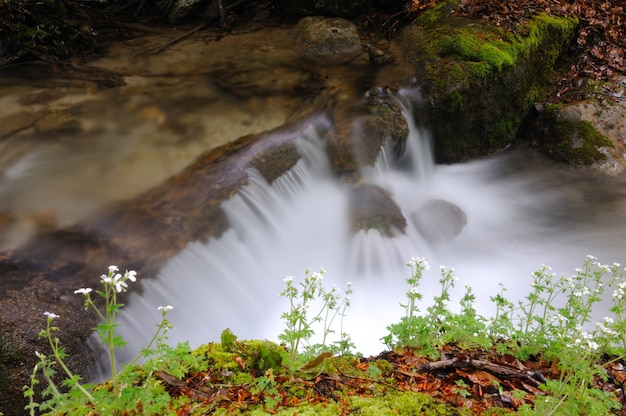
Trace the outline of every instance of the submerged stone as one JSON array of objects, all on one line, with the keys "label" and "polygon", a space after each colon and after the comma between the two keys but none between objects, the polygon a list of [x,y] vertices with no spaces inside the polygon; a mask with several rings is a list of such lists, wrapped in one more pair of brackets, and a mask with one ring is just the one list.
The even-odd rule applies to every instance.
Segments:
[{"label": "submerged stone", "polygon": [[427,202],[410,216],[422,237],[431,244],[437,246],[450,241],[460,234],[462,230],[467,223],[467,218],[465,212],[458,206],[450,202],[438,199]]},{"label": "submerged stone", "polygon": [[406,219],[388,191],[378,186],[369,184],[363,184],[356,187],[353,191],[350,198],[350,210],[352,227],[354,232],[362,230],[377,229],[384,235],[389,237],[393,236],[394,232],[404,232],[406,225]]}]

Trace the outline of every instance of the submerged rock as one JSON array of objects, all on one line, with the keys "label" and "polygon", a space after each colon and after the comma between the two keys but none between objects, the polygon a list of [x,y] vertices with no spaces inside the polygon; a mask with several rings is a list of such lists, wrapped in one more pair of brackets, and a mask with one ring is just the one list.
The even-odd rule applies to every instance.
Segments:
[{"label": "submerged rock", "polygon": [[427,202],[410,216],[422,237],[432,245],[437,246],[450,241],[460,234],[462,230],[467,223],[467,218],[465,212],[455,204],[441,199],[438,199]]},{"label": "submerged rock", "polygon": [[356,187],[353,191],[350,197],[350,215],[353,231],[357,232],[361,230],[377,229],[384,235],[390,237],[397,231],[404,232],[406,227],[406,219],[388,191],[376,185],[367,184],[363,184]]}]

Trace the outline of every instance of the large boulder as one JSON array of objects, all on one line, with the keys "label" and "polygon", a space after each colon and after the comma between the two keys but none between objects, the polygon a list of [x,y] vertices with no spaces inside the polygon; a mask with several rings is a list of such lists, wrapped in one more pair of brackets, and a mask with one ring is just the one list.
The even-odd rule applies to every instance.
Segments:
[{"label": "large boulder", "polygon": [[534,103],[545,95],[556,60],[572,41],[577,24],[576,19],[553,17],[542,14],[535,16],[513,33],[493,24],[461,16],[455,11],[459,1],[449,0],[424,13],[400,35],[399,41],[407,58],[412,64],[427,100],[424,110],[433,129],[435,155],[438,161],[446,163],[467,160],[492,153],[506,147],[512,143],[524,118]]}]

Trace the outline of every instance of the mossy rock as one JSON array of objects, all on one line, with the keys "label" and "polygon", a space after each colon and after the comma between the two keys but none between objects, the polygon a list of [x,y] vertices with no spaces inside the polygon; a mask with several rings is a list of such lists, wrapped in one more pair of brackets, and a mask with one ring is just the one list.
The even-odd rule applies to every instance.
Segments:
[{"label": "mossy rock", "polygon": [[552,159],[574,167],[589,166],[605,160],[607,156],[603,149],[613,148],[612,141],[598,132],[591,123],[585,120],[578,120],[560,116],[560,105],[553,105],[545,108],[541,112],[534,114],[528,128],[524,131],[524,135],[532,145]]},{"label": "mossy rock", "polygon": [[426,109],[433,127],[435,156],[439,162],[456,162],[490,154],[512,143],[524,118],[534,102],[543,97],[552,77],[555,63],[573,40],[577,23],[577,19],[554,17],[539,13],[513,33],[489,23],[456,15],[457,0],[449,0],[424,13],[414,24],[404,30],[399,40],[404,52],[414,69],[429,103]]}]

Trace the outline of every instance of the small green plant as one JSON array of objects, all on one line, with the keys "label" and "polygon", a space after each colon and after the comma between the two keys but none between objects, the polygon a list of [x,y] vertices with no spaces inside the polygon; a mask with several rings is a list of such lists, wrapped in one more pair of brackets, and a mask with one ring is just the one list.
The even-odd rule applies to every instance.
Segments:
[{"label": "small green plant", "polygon": [[461,317],[457,317],[449,311],[448,304],[450,300],[450,292],[458,280],[454,273],[454,269],[448,269],[444,266],[440,266],[440,276],[439,283],[441,287],[440,294],[433,297],[433,304],[426,308],[426,314],[419,315],[420,310],[416,303],[424,298],[418,289],[419,285],[425,271],[430,269],[429,263],[425,259],[413,257],[406,265],[411,268],[411,275],[406,280],[409,286],[407,293],[407,304],[400,304],[405,310],[405,316],[401,318],[400,322],[388,326],[389,334],[382,338],[383,342],[392,349],[395,345],[413,347],[425,354],[434,357],[438,355],[438,346],[450,339],[450,335],[459,334],[458,328],[465,334],[467,330],[462,321],[469,317],[472,325],[476,326],[480,323],[473,307],[474,296],[469,287],[463,300],[464,305]]},{"label": "small green plant", "polygon": [[[352,292],[351,282],[347,282],[347,288],[343,296],[340,289],[333,286],[330,290],[323,286],[324,268],[317,272],[306,269],[304,281],[295,286],[292,276],[287,276],[284,280],[286,287],[279,295],[289,300],[290,308],[288,312],[284,312],[281,316],[285,323],[285,328],[278,338],[288,346],[291,370],[294,370],[309,359],[327,351],[344,354],[349,352],[354,346],[347,334],[343,332],[343,320],[346,311],[350,304],[350,296]],[[328,345],[328,336],[334,333],[333,324],[338,316],[340,317],[340,339]],[[315,333],[314,328],[315,324],[320,324],[322,329],[322,342],[312,345],[308,343]],[[317,302],[318,312],[313,315],[309,315],[309,310]],[[299,353],[303,343],[305,348],[302,354]]]},{"label": "small green plant", "polygon": [[[93,411],[103,414],[110,414],[134,407],[138,403],[155,411],[164,409],[169,397],[162,387],[151,382],[150,372],[147,377],[145,371],[135,367],[135,363],[142,357],[159,356],[158,360],[148,361],[152,364],[159,361],[160,367],[175,362],[179,366],[185,363],[179,350],[172,350],[165,344],[167,330],[172,327],[166,316],[171,306],[160,306],[161,320],[153,337],[146,348],[120,371],[118,371],[115,355],[115,350],[127,344],[116,332],[117,327],[116,318],[123,304],[119,303],[117,295],[126,290],[129,282],[136,282],[136,272],[131,270],[120,275],[116,266],[109,266],[108,273],[101,276],[102,290],[95,291],[104,301],[104,312],[97,307],[91,295],[92,288],[82,288],[73,292],[84,296],[84,307],[95,311],[101,321],[96,328],[97,333],[108,353],[111,375],[106,387],[97,387],[82,382],[81,376],[72,372],[65,362],[67,355],[59,339],[55,334],[60,329],[52,324],[59,316],[50,312],[43,313],[47,318],[46,328],[40,332],[39,337],[47,339],[51,352],[50,356],[36,351],[39,362],[32,371],[30,385],[24,387],[24,396],[30,401],[26,408],[32,416],[36,414],[36,410],[43,411],[49,410],[66,411],[72,414],[84,414]],[[40,382],[38,378],[40,372],[47,384],[42,393],[44,401],[40,403],[35,401],[35,386]],[[60,385],[56,382],[57,366],[64,372],[64,379]],[[182,374],[174,368],[167,368],[175,374]],[[140,380],[146,380],[145,385],[137,385]],[[173,351],[173,357],[167,357]]]},{"label": "small green plant", "polygon": [[[547,381],[542,387],[549,395],[538,399],[534,408],[527,404],[521,408],[520,414],[559,414],[568,415],[591,414],[607,414],[619,404],[612,393],[592,387],[594,380],[604,380],[607,376],[600,363],[603,356],[615,357],[612,362],[626,358],[626,315],[626,281],[623,276],[624,272],[620,264],[606,265],[599,263],[595,257],[587,256],[582,266],[573,276],[557,278],[548,266],[543,266],[532,274],[531,289],[528,295],[515,304],[504,296],[505,288],[501,284],[499,293],[489,299],[496,305],[495,317],[487,319],[477,314],[474,307],[475,297],[471,288],[466,286],[464,295],[460,299],[461,313],[453,313],[448,306],[451,291],[457,279],[451,270],[441,267],[440,294],[436,296],[424,315],[420,315],[416,302],[423,300],[418,288],[424,272],[430,270],[426,259],[414,258],[407,264],[412,270],[408,280],[407,304],[401,304],[406,313],[399,323],[388,326],[389,334],[382,340],[390,347],[412,347],[423,354],[436,357],[440,346],[453,343],[465,347],[495,348],[500,353],[514,354],[517,359],[524,360],[531,356],[540,356],[557,365],[560,377]],[[605,317],[590,330],[594,307],[602,300],[602,296],[608,287],[614,287],[612,311],[615,317]]]},{"label": "small green plant", "polygon": [[262,397],[266,409],[272,411],[276,410],[282,401],[282,397],[278,391],[276,379],[272,369],[268,369],[263,376],[257,377],[250,385],[250,390],[251,394]]}]

